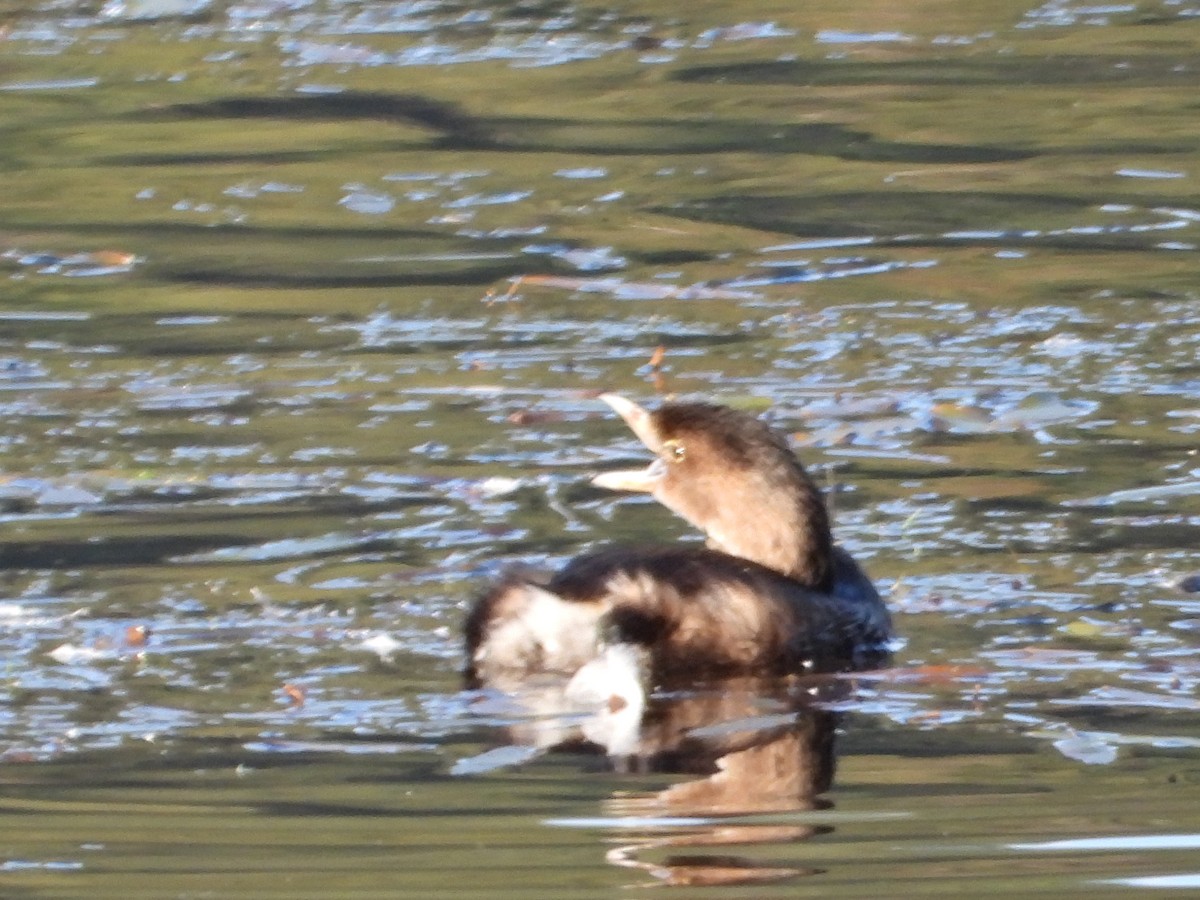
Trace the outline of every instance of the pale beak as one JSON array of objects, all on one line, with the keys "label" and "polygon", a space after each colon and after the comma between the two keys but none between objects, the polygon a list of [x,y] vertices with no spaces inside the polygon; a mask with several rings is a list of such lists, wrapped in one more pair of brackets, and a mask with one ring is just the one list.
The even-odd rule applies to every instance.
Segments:
[{"label": "pale beak", "polygon": [[[592,480],[592,484],[605,489],[649,493],[655,491],[666,471],[661,459],[656,458],[646,469],[614,471],[600,474]],[[606,393],[598,397],[621,416],[637,437],[657,456],[662,446],[652,422],[650,413],[636,403],[616,394]]]},{"label": "pale beak", "polygon": [[653,425],[650,413],[636,403],[616,394],[610,393],[600,394],[599,399],[603,401],[618,413],[635,434],[652,453],[658,455],[662,449],[662,444]]},{"label": "pale beak", "polygon": [[592,485],[611,490],[651,493],[657,488],[665,472],[665,466],[661,459],[656,459],[647,468],[638,470],[623,470],[602,473],[592,479]]}]

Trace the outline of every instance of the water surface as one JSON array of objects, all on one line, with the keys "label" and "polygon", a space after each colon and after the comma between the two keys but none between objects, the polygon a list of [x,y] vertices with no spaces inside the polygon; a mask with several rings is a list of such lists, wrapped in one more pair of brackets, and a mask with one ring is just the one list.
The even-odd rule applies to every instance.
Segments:
[{"label": "water surface", "polygon": [[[1196,889],[1200,600],[1196,596],[1200,407],[1200,156],[1195,139],[1200,10],[1187,4],[952,3],[624,5],[397,3],[222,3],[143,0],[75,8],[9,4],[0,34],[0,279],[0,699],[0,894],[7,896],[610,896],[655,883],[703,896],[1083,895]],[[509,563],[550,567],[598,542],[695,539],[663,509],[589,487],[591,473],[645,456],[594,394],[707,397],[762,412],[789,434],[828,490],[841,538],[886,590],[903,640],[891,669],[854,678],[711,686],[656,698],[644,726],[461,690],[459,626],[470,597]]]}]

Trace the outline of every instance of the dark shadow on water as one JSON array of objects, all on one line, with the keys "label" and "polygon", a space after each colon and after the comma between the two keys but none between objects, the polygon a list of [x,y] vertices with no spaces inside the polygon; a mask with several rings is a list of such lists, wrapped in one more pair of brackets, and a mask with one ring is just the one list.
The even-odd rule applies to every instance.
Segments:
[{"label": "dark shadow on water", "polygon": [[744,152],[770,154],[826,156],[850,160],[890,162],[986,163],[1023,160],[1038,154],[1030,150],[1001,147],[909,143],[881,140],[866,131],[851,129],[836,123],[803,123],[749,121],[672,120],[656,122],[641,120],[576,121],[544,119],[494,120],[497,139],[494,149],[525,152],[566,152],[579,155],[698,154]]},{"label": "dark shadow on water", "polygon": [[[181,104],[153,112],[160,118],[197,119],[282,119],[294,121],[377,121],[415,125],[435,131],[434,145],[442,149],[492,150],[501,152],[598,154],[611,156],[668,153],[677,154],[739,152],[818,155],[857,160],[904,162],[975,163],[1017,161],[1037,154],[1025,148],[910,143],[880,140],[868,132],[848,128],[836,123],[803,123],[748,121],[612,119],[600,120],[534,117],[491,118],[470,116],[455,106],[416,95],[363,92],[348,92],[325,96],[224,98],[203,103]],[[230,161],[221,153],[177,156],[131,154],[120,158],[125,165],[156,165]]]},{"label": "dark shadow on water", "polygon": [[893,189],[880,191],[757,197],[750,204],[744,196],[718,196],[658,211],[698,221],[715,222],[803,236],[845,235],[890,236],[918,231],[942,232],[957,229],[1010,228],[1027,227],[1040,216],[1078,216],[1093,207],[1088,201],[1066,196],[971,192],[955,193]]},{"label": "dark shadow on water", "polygon": [[344,147],[336,150],[312,150],[245,152],[220,152],[136,153],[115,155],[98,158],[95,163],[102,166],[139,167],[254,165],[287,165],[328,162],[334,163],[344,155]]},{"label": "dark shadow on water", "polygon": [[278,118],[299,121],[349,121],[372,120],[412,124],[427,128],[460,142],[487,141],[487,129],[475,118],[464,113],[455,105],[418,95],[347,91],[328,95],[290,96],[226,97],[203,103],[182,104],[168,107],[161,112],[162,116],[204,119],[235,118]]},{"label": "dark shadow on water", "polygon": [[893,246],[931,249],[971,245],[1008,248],[1032,247],[1085,252],[1145,252],[1163,239],[1159,230],[1117,226],[1104,230],[1071,230],[1078,226],[1091,226],[1104,221],[1096,214],[1094,202],[1061,195],[1002,194],[976,191],[946,192],[885,189],[875,192],[755,197],[750,203],[745,196],[720,196],[657,208],[655,212],[687,220],[749,228],[806,238],[869,238],[876,247]]},{"label": "dark shadow on water", "polygon": [[159,267],[153,273],[163,281],[188,284],[248,288],[328,289],[343,288],[394,288],[420,286],[484,286],[493,284],[528,272],[528,266],[518,259],[503,265],[492,265],[442,271],[366,274],[356,272],[328,273],[284,271],[280,269],[265,271],[232,271],[225,267],[216,265],[212,268],[184,267]]},{"label": "dark shadow on water", "polygon": [[679,70],[672,76],[677,81],[693,83],[828,86],[874,85],[945,86],[1047,86],[1109,84],[1124,86],[1167,84],[1175,87],[1194,77],[1189,55],[1120,55],[1119,59],[1098,55],[1062,55],[1051,56],[995,55],[966,58],[945,57],[919,60],[875,61],[825,60],[796,60],[696,66]]},{"label": "dark shadow on water", "polygon": [[71,568],[76,569],[109,566],[119,568],[155,564],[176,556],[253,542],[236,535],[210,535],[202,537],[184,534],[161,534],[94,541],[90,540],[66,540],[9,542],[0,544],[0,570],[53,569]]},{"label": "dark shadow on water", "polygon": [[[272,226],[268,228],[237,224],[198,224],[174,221],[157,221],[144,223],[74,222],[66,226],[48,222],[26,221],[21,227],[31,230],[62,231],[103,237],[119,235],[157,237],[165,235],[207,242],[231,240],[244,244],[260,245],[273,239],[293,241],[307,239],[318,241],[361,239],[396,240],[424,240],[446,247],[461,247],[461,242],[436,229],[399,228],[391,226],[367,227]],[[495,247],[508,247],[511,242],[497,239]]]}]

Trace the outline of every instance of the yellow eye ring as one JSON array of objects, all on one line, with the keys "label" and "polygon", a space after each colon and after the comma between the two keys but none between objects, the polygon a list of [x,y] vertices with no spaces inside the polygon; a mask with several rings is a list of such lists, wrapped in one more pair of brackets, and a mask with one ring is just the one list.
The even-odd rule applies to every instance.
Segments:
[{"label": "yellow eye ring", "polygon": [[665,458],[669,461],[675,463],[682,462],[686,456],[686,452],[684,446],[676,440],[669,440],[663,443],[663,450]]}]

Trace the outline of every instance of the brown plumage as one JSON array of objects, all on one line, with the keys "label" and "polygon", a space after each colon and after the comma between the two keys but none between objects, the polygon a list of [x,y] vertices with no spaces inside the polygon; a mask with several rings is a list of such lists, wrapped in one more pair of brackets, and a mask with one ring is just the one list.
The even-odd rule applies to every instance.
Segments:
[{"label": "brown plumage", "polygon": [[470,683],[512,687],[540,673],[569,677],[613,644],[635,645],[650,677],[658,683],[737,673],[758,674],[861,668],[883,660],[891,633],[889,614],[868,578],[845,551],[834,544],[827,510],[819,491],[782,436],[748,413],[706,403],[666,403],[652,413],[617,395],[603,396],[657,458],[645,471],[604,473],[594,483],[609,488],[647,492],[707,535],[707,546],[611,547],[576,558],[547,581],[510,575],[477,600],[466,622],[467,675]]}]

